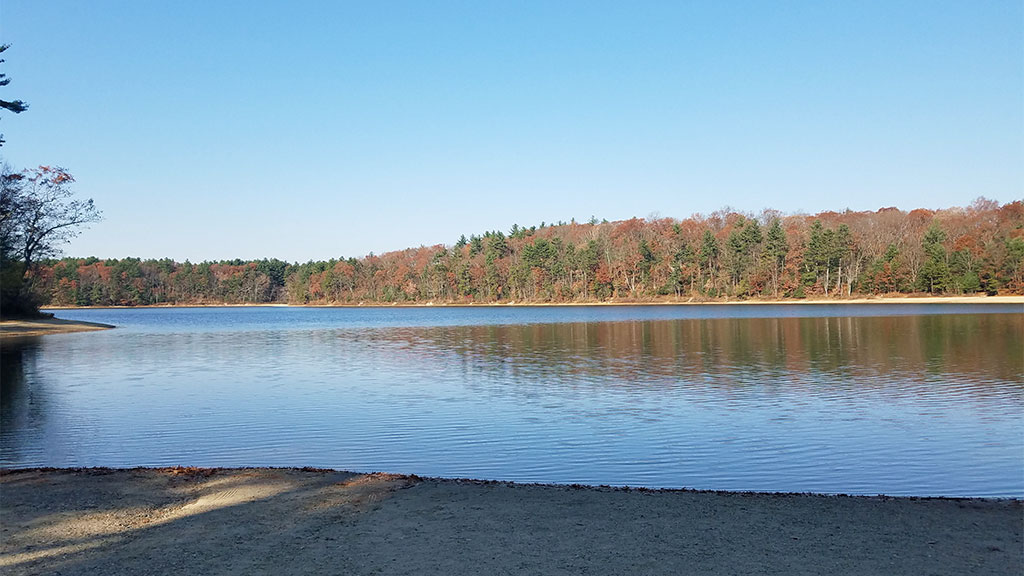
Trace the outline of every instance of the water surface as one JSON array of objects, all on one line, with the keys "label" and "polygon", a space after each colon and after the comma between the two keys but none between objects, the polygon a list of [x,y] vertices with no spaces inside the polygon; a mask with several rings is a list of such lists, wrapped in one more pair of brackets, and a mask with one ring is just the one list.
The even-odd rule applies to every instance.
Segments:
[{"label": "water surface", "polygon": [[527,481],[748,490],[1024,497],[1024,317],[1018,305],[883,305],[380,309],[238,308],[97,310],[60,311],[60,317],[117,324],[117,330],[48,336],[4,345],[0,423],[1,466],[308,466]]}]

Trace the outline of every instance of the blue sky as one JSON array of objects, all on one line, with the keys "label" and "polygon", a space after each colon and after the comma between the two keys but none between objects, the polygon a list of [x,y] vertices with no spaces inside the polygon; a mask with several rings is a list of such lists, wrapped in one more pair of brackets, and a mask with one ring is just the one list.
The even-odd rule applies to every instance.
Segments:
[{"label": "blue sky", "polygon": [[27,113],[0,116],[6,143],[0,153],[12,166],[61,165],[75,174],[78,194],[94,198],[106,217],[66,248],[71,255],[167,257],[183,260],[275,257],[298,262],[456,241],[459,235],[574,218],[684,217],[728,206],[753,213],[771,207],[785,212],[964,206],[980,195],[1006,203],[1024,196],[1024,15],[1021,2],[428,2],[177,2],[4,0],[0,7],[0,42],[11,44],[2,70],[13,80],[1,97],[28,101]]}]

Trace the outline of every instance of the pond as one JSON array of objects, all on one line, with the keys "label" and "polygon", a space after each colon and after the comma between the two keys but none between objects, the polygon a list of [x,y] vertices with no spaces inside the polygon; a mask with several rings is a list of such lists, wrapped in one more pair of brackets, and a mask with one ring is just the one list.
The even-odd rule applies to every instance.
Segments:
[{"label": "pond", "polygon": [[29,338],[3,344],[0,437],[0,466],[303,466],[535,482],[602,484],[706,489],[867,494],[1024,497],[1024,311],[1017,305],[775,305],[385,308],[308,308],[282,307],[64,310],[57,317],[116,324],[117,330]]}]

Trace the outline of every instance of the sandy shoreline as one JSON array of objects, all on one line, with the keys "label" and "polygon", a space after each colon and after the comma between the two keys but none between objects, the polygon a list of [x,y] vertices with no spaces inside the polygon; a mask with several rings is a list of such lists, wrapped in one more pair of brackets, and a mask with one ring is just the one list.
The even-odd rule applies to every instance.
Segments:
[{"label": "sandy shoreline", "polygon": [[0,338],[9,338],[39,336],[51,334],[103,330],[114,328],[114,326],[106,324],[91,322],[67,320],[56,318],[41,318],[26,320],[8,320],[0,321]]},{"label": "sandy shoreline", "polygon": [[304,469],[91,469],[9,470],[0,475],[2,534],[0,569],[5,574],[64,573],[103,574],[165,573],[528,574],[1021,574],[1024,504],[1021,500],[937,499],[631,490],[450,480]]},{"label": "sandy shoreline", "polygon": [[132,306],[45,306],[41,309],[52,311],[86,309],[178,308],[259,307],[334,308],[393,308],[450,307],[563,307],[590,306],[683,306],[706,305],[828,305],[851,304],[1024,304],[1024,295],[1004,295],[1000,296],[916,296],[864,297],[844,299],[790,299],[710,300],[701,301],[693,300],[609,301],[561,302],[493,302],[471,303],[447,302],[388,303],[360,303],[352,304],[340,303],[293,305],[278,303],[245,304],[227,303],[187,304],[163,304]]}]

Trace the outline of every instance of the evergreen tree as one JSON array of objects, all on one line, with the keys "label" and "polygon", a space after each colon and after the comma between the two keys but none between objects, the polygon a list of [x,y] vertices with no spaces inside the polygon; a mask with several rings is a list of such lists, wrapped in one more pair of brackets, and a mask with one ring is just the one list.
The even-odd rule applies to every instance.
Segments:
[{"label": "evergreen tree", "polygon": [[701,280],[703,284],[702,291],[713,296],[718,294],[715,288],[715,277],[717,273],[718,262],[720,250],[718,241],[710,230],[704,230],[702,237],[701,246],[698,260],[702,274]]},{"label": "evergreen tree", "polygon": [[774,298],[779,296],[780,279],[784,269],[789,247],[784,230],[782,229],[780,221],[776,218],[772,222],[768,230],[762,255],[768,269]]},{"label": "evergreen tree", "polygon": [[945,232],[939,227],[937,223],[933,223],[926,232],[922,240],[922,246],[924,250],[926,259],[922,266],[918,276],[918,287],[931,293],[945,292],[949,284],[949,272],[946,249],[943,244],[947,237]]}]

